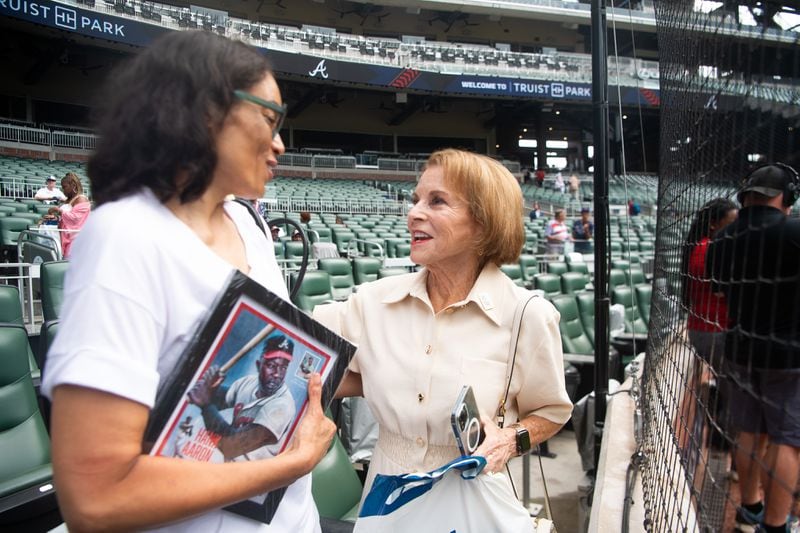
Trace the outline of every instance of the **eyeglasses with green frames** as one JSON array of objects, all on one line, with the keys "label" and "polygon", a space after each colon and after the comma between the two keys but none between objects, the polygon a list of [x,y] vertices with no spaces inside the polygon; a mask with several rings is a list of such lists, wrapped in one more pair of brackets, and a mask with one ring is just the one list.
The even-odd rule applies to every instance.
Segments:
[{"label": "eyeglasses with green frames", "polygon": [[273,137],[274,138],[278,135],[284,121],[287,109],[287,105],[280,105],[273,101],[267,101],[251,94],[240,90],[235,90],[234,94],[237,98],[248,101],[255,104],[268,109],[274,112],[275,116],[266,116],[264,117],[271,129],[272,129]]}]

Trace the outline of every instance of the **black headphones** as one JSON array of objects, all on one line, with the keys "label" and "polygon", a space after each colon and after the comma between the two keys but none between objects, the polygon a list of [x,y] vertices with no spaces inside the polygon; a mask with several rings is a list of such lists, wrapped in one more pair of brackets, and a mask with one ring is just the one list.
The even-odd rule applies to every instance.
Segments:
[{"label": "black headphones", "polygon": [[[797,200],[800,195],[800,176],[794,168],[786,164],[779,162],[764,165],[757,168],[750,172],[743,180],[743,188],[746,188],[753,174],[765,168],[770,166],[778,168],[783,171],[785,177],[783,191],[783,206],[786,207],[792,206]],[[743,192],[739,192],[737,198],[740,204],[743,204]]]}]

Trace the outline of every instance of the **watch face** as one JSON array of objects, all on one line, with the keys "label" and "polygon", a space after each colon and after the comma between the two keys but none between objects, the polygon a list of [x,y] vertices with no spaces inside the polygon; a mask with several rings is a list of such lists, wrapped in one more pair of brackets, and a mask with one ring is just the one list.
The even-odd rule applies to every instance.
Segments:
[{"label": "watch face", "polygon": [[520,454],[528,452],[531,448],[530,437],[528,430],[524,428],[517,428],[517,449]]}]

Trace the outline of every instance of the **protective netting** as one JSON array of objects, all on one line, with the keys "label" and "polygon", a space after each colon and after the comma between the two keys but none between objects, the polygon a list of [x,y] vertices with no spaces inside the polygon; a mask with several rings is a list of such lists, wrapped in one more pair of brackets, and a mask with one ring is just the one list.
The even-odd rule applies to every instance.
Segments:
[{"label": "protective netting", "polygon": [[[790,168],[768,167],[748,183],[753,188],[742,197],[748,207],[738,212],[738,220],[725,227],[737,210],[744,177],[764,163],[783,162],[797,169],[800,165],[800,147],[797,132],[800,122],[800,49],[793,2],[704,2],[692,0],[667,0],[655,2],[659,43],[661,98],[661,139],[656,252],[647,356],[642,386],[643,433],[640,444],[647,458],[642,473],[648,531],[732,531],[737,520],[765,521],[756,504],[766,496],[768,522],[777,525],[776,515],[796,514],[794,498],[800,465],[796,446],[800,444],[800,220],[781,216],[781,208],[754,205],[769,201],[776,187],[789,200],[800,195],[800,181]],[[751,517],[741,512],[741,503],[754,504]]]}]

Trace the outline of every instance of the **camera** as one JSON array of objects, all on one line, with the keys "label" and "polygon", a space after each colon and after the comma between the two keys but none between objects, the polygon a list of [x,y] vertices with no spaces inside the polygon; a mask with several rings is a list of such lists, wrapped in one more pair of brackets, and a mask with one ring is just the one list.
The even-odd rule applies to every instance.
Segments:
[{"label": "camera", "polygon": [[479,412],[473,391],[470,385],[463,387],[460,393],[451,413],[451,424],[455,437],[458,446],[462,456],[468,456],[473,454],[483,440],[484,434],[481,425]]}]

